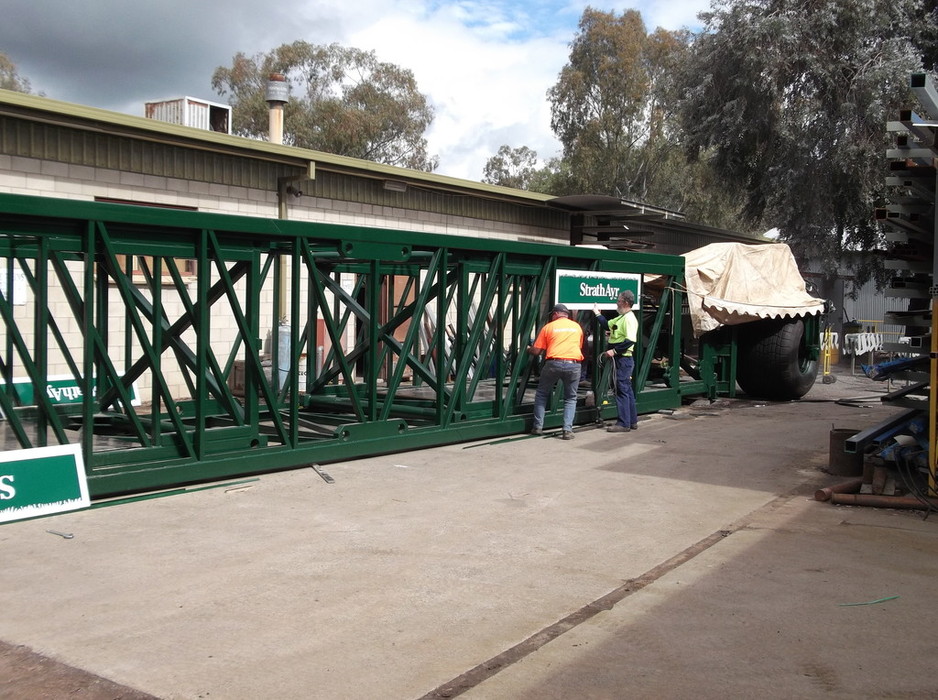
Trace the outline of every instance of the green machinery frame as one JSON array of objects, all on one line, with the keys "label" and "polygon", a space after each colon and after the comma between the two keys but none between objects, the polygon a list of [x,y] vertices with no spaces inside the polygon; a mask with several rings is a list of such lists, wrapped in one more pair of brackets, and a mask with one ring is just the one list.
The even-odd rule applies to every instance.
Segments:
[{"label": "green machinery frame", "polygon": [[[697,380],[681,374],[683,258],[371,228],[266,219],[0,194],[0,319],[1,432],[7,450],[80,442],[92,497],[102,497],[521,432],[530,425],[538,362],[524,350],[545,320],[558,270],[640,273],[649,282],[642,307],[643,337],[637,349],[634,383],[640,412],[679,407],[683,396],[733,392],[735,385],[733,348],[709,348],[700,361]],[[577,413],[578,424],[615,417],[608,363],[601,363],[602,335],[596,327]],[[75,403],[55,402],[55,367],[81,392]],[[545,427],[560,426],[561,399],[554,396]],[[20,389],[31,385],[31,401]]]}]

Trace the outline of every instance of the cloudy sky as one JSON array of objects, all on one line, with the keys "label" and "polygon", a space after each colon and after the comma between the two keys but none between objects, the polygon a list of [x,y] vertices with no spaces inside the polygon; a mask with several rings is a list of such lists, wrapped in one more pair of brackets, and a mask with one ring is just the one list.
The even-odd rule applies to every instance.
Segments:
[{"label": "cloudy sky", "polygon": [[256,0],[161,0],[145,3],[132,0],[4,0],[4,18],[0,25],[0,48],[18,67],[19,73],[31,81],[33,91],[55,99],[142,116],[144,102],[188,96],[224,102],[209,85],[214,68],[229,64],[237,51],[253,55],[299,39],[316,44],[336,43],[376,52],[378,59],[412,70],[419,88],[433,103],[437,117],[427,135],[431,153],[440,157],[437,173],[479,181],[487,159],[503,144],[532,147],[543,160],[559,154],[559,147],[550,130],[546,94],[568,57],[569,45],[586,4],[601,10],[639,9],[650,32],[658,26],[670,29],[698,27],[696,14],[709,8],[709,0],[632,0],[628,4],[593,0],[300,0],[272,4]]}]

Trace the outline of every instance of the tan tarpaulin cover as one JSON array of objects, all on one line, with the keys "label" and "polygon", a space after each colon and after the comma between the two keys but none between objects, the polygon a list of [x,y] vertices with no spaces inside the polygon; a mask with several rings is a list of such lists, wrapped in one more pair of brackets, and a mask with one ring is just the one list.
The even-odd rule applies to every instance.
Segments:
[{"label": "tan tarpaulin cover", "polygon": [[791,317],[822,313],[825,302],[808,294],[802,277],[789,247],[785,244],[750,245],[726,242],[707,245],[684,255],[687,293],[695,337],[724,325],[741,324],[762,318]]}]

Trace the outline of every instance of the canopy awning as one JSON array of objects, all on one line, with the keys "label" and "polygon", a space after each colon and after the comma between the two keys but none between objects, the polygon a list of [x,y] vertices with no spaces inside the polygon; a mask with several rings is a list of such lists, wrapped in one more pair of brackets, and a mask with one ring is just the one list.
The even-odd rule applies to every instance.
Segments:
[{"label": "canopy awning", "polygon": [[729,242],[708,245],[685,254],[685,273],[688,299],[695,337],[724,325],[735,325],[768,318],[788,318],[821,313],[824,309],[825,301],[809,295],[790,248],[785,244],[749,245]]}]

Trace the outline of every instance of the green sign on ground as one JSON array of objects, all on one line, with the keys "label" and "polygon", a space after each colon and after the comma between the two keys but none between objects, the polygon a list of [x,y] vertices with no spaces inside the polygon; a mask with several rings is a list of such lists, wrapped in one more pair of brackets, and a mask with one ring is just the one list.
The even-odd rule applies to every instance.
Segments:
[{"label": "green sign on ground", "polygon": [[557,302],[564,304],[572,310],[592,309],[597,306],[602,309],[615,308],[618,294],[626,290],[631,290],[635,295],[635,302],[633,309],[637,311],[640,307],[642,274],[602,272],[589,272],[566,270],[559,270],[556,275]]},{"label": "green sign on ground", "polygon": [[71,444],[0,452],[0,523],[89,507],[90,501],[80,444]]},{"label": "green sign on ground", "polygon": [[[59,404],[80,403],[83,398],[83,391],[72,375],[47,376],[46,395],[52,404]],[[34,385],[29,378],[14,378],[13,387],[22,405],[36,405]],[[140,401],[137,395],[136,382],[130,386],[131,403],[138,406]],[[92,379],[92,390],[95,386],[96,380]]]}]

